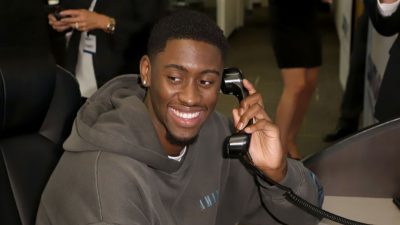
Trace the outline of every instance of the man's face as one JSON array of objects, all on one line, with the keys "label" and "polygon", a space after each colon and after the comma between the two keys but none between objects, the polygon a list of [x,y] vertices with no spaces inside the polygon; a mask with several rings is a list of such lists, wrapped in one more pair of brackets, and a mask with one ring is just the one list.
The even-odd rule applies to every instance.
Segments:
[{"label": "man's face", "polygon": [[145,103],[150,113],[154,125],[161,139],[166,138],[169,136],[179,145],[183,145],[193,140],[197,135],[201,127],[210,114],[214,110],[217,100],[222,76],[223,62],[220,50],[216,47],[210,44],[204,42],[187,39],[174,39],[168,41],[164,50],[156,55],[151,62],[147,59],[149,66],[143,67],[147,60],[142,58],[141,71],[142,80],[146,80],[148,87]]}]

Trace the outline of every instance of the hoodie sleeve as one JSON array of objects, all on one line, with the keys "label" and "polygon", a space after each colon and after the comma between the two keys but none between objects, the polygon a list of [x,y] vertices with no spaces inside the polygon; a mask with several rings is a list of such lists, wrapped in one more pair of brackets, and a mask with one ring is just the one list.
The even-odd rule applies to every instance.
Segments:
[{"label": "hoodie sleeve", "polygon": [[153,211],[149,210],[148,202],[145,202],[142,197],[143,193],[137,187],[136,182],[144,182],[141,180],[127,179],[128,169],[125,157],[110,153],[105,156],[99,151],[78,153],[66,152],[60,160],[50,179],[42,196],[36,221],[36,225],[49,225],[92,224],[135,225],[148,225],[152,224],[150,220]]},{"label": "hoodie sleeve", "polygon": [[[265,210],[275,221],[278,221],[284,224],[318,224],[319,219],[309,214],[286,200],[283,195],[285,192],[277,187],[269,184],[261,180],[260,182],[259,192],[255,191],[250,198],[247,206],[248,212],[241,221],[248,224],[265,224],[266,218]],[[321,207],[323,200],[323,192],[321,187],[312,172],[305,168],[301,162],[289,159],[288,160],[288,169],[287,174],[283,181],[280,184],[290,188],[295,193],[312,204]],[[261,206],[257,205],[260,197],[261,197]]]}]

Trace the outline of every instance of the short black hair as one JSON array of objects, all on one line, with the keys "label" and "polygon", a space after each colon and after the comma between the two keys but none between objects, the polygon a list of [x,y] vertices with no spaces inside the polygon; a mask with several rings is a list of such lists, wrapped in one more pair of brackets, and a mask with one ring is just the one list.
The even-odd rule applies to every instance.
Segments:
[{"label": "short black hair", "polygon": [[228,48],[228,43],[222,31],[213,20],[206,15],[196,11],[185,9],[176,11],[161,19],[155,24],[151,32],[148,42],[147,51],[150,58],[155,57],[155,55],[164,50],[168,40],[179,39],[187,39],[206,42],[207,43],[215,46],[220,50],[222,58],[225,62]]}]

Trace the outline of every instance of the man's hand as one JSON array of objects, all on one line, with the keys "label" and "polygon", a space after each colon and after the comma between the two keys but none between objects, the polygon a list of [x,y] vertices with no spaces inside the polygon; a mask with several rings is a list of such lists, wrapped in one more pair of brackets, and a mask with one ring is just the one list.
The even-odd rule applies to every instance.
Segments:
[{"label": "man's hand", "polygon": [[[244,129],[246,133],[252,134],[249,152],[255,166],[276,182],[280,182],[285,177],[287,168],[286,154],[284,152],[280,140],[279,130],[276,125],[274,125],[264,109],[263,101],[262,97],[248,80],[244,80],[243,83],[244,87],[249,91],[249,96],[242,100],[238,108],[233,109],[233,113],[234,123],[237,129],[240,130]],[[254,117],[254,123],[245,128],[245,126]]]}]

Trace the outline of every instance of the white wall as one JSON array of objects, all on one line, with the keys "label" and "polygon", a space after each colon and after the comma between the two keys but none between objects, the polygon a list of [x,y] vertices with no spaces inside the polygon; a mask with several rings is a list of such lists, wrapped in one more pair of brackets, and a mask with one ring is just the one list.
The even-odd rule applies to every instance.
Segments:
[{"label": "white wall", "polygon": [[234,30],[244,25],[244,0],[217,0],[217,23],[224,32],[225,36],[229,36]]},{"label": "white wall", "polygon": [[347,1],[336,1],[335,9],[335,13],[336,27],[340,44],[339,73],[339,79],[343,89],[344,89],[346,85],[349,68],[351,44],[352,17],[352,8],[353,6],[352,1],[345,0]]}]

